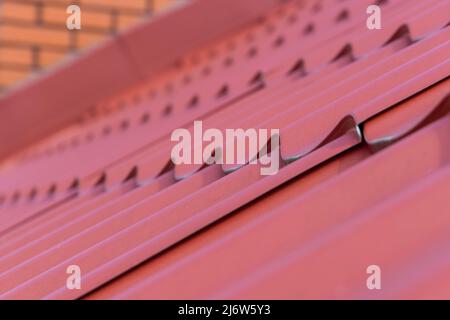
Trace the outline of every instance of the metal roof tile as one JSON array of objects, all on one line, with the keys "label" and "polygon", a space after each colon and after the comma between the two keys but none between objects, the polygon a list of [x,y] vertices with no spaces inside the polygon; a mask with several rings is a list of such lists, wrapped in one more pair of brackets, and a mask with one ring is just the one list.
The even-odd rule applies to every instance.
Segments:
[{"label": "metal roof tile", "polygon": [[[370,32],[365,25],[367,1],[326,2],[323,10],[311,16],[313,1],[280,4],[281,12],[269,12],[264,20],[242,26],[234,33],[216,37],[227,26],[228,17],[214,23],[214,30],[201,37],[203,47],[194,51],[192,44],[171,42],[175,52],[182,54],[176,65],[136,84],[115,87],[87,114],[74,110],[83,121],[74,123],[5,162],[0,189],[3,199],[0,211],[0,298],[137,298],[369,298],[414,296],[423,293],[447,297],[435,279],[448,277],[447,260],[440,245],[447,242],[448,219],[444,212],[448,206],[448,114],[449,56],[448,1],[409,2],[404,0],[389,0],[383,7],[384,29]],[[280,128],[282,166],[277,175],[260,176],[260,165],[172,165],[170,134],[174,128],[187,127],[191,132],[193,120],[204,120],[203,128]],[[210,6],[210,13],[226,3],[218,0],[213,2],[202,1],[121,36],[128,43],[144,74],[161,64],[143,60],[150,46],[137,39],[150,35],[164,49],[163,39],[152,32],[174,20],[188,20],[202,15],[201,6]],[[387,269],[388,290],[373,294],[365,289],[366,266],[376,263]],[[83,270],[82,290],[66,290],[66,266],[78,264]],[[403,268],[422,275],[413,281],[398,277]],[[245,0],[241,18],[252,16],[245,13],[256,4]],[[431,268],[441,271],[429,280],[422,273]],[[35,86],[49,86],[49,100],[56,87],[43,80]],[[298,24],[285,23],[289,14],[298,14]],[[425,255],[433,255],[433,263],[416,264]],[[189,39],[197,36],[196,26],[191,27]],[[21,99],[34,96],[25,90]],[[266,1],[268,10],[275,1]],[[436,219],[426,219],[431,211]],[[442,256],[442,265],[435,261]]]}]

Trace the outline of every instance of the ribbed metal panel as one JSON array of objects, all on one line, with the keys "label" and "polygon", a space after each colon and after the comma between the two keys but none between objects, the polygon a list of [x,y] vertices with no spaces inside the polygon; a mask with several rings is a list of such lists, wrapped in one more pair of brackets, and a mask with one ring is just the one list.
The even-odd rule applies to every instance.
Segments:
[{"label": "ribbed metal panel", "polygon": [[[327,1],[293,1],[280,5],[257,23],[252,23],[197,50],[185,52],[176,65],[147,80],[119,91],[79,116],[80,121],[26,149],[4,165],[0,186],[3,202],[0,211],[0,298],[7,299],[106,299],[317,298],[450,298],[443,285],[450,273],[446,245],[449,240],[449,150],[450,34],[448,29],[450,2],[443,0],[418,1],[390,0],[383,4],[383,29],[371,31],[366,28],[366,9],[371,0]],[[282,166],[277,175],[260,176],[260,165],[172,165],[170,158],[170,133],[181,126],[192,130],[193,121],[201,119],[206,128],[280,128]],[[83,273],[81,290],[66,289],[66,267],[79,264]],[[383,272],[383,290],[368,290],[366,268],[378,264]],[[141,43],[145,53],[149,44]],[[140,43],[134,42],[136,53]]]}]

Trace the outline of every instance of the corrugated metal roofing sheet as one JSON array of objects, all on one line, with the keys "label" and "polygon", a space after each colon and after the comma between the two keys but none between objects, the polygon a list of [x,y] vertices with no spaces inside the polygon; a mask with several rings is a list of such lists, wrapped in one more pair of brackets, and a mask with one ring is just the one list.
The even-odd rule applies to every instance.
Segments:
[{"label": "corrugated metal roofing sheet", "polygon": [[[382,1],[383,29],[374,31],[366,29],[366,9],[371,0],[325,1],[294,1],[283,4],[259,21],[200,49],[186,52],[173,68],[101,101],[76,123],[29,148],[5,164],[0,186],[3,201],[0,211],[0,297],[5,299],[34,298],[360,298],[449,297],[441,282],[448,278],[447,232],[450,228],[448,169],[450,42],[448,25],[450,4],[447,0],[414,1],[400,0]],[[191,127],[194,119],[202,119],[204,128],[280,128],[282,167],[277,175],[261,176],[259,165],[187,165],[175,166],[170,161],[170,132],[177,127]],[[366,286],[366,267],[376,264],[383,269],[383,290],[369,291]],[[66,267],[79,264],[83,273],[81,290],[66,289]],[[185,22],[201,13],[187,10],[177,16]]]}]

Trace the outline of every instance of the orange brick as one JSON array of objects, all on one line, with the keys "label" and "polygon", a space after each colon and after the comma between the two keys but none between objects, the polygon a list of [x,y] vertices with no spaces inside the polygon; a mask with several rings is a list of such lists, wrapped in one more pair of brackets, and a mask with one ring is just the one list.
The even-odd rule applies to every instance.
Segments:
[{"label": "orange brick", "polygon": [[107,30],[109,30],[111,21],[111,18],[109,13],[98,12],[86,10],[82,10],[81,15],[82,28],[85,27],[92,27],[101,28]]},{"label": "orange brick", "polygon": [[41,67],[43,67],[51,65],[59,61],[65,57],[66,55],[65,53],[52,51],[43,49],[40,53],[39,58],[39,63]]},{"label": "orange brick", "polygon": [[147,7],[147,0],[125,0],[127,1],[121,0],[82,0],[80,1],[81,5],[81,9],[83,6],[83,4],[90,4],[103,6],[111,8],[115,8],[145,10]]},{"label": "orange brick", "polygon": [[106,39],[106,33],[105,35],[96,33],[92,33],[81,30],[78,35],[77,44],[78,44],[78,48],[83,48],[88,47],[94,44]]},{"label": "orange brick", "polygon": [[[113,9],[118,11],[118,28],[122,29],[136,22],[140,19],[139,15],[130,14],[127,10],[133,10],[145,17],[148,0],[80,0],[82,29],[78,31],[68,31],[65,26],[68,15],[65,9],[74,2],[70,0],[54,0],[50,2],[39,0],[29,0],[22,2],[18,2],[11,0],[0,0],[0,19],[6,18],[30,22],[30,26],[26,27],[4,24],[0,26],[0,42],[9,41],[18,42],[28,45],[34,45],[40,47],[40,65],[45,66],[53,64],[64,57],[63,52],[54,52],[45,47],[51,45],[69,49],[71,36],[70,32],[77,32],[77,48],[88,47],[105,39],[109,34],[111,19],[110,13]],[[8,49],[0,48],[0,64],[5,61],[11,63],[32,65],[32,55],[31,50],[23,49]],[[5,86],[25,77],[27,72],[19,71],[10,71],[0,70],[0,86]],[[44,26],[32,25],[36,18],[36,5],[39,1],[43,3],[43,16]],[[153,7],[157,11],[164,9],[179,0],[154,0]],[[96,7],[102,10],[90,10]],[[98,32],[104,29],[104,33]]]},{"label": "orange brick", "polygon": [[0,47],[0,64],[14,64],[27,65],[31,65],[32,59],[32,54],[30,49],[22,48],[16,48]]},{"label": "orange brick", "polygon": [[153,6],[154,10],[157,12],[161,10],[163,10],[169,7],[174,4],[178,0],[155,0]]},{"label": "orange brick", "polygon": [[[82,27],[87,28],[92,27],[96,28],[109,29],[111,19],[109,13],[106,13],[84,9],[82,9],[81,14],[81,19]],[[58,7],[46,5],[44,9],[44,21],[47,23],[55,24],[59,25],[63,28],[65,28],[68,15],[66,11],[66,7]]]},{"label": "orange brick", "polygon": [[0,86],[7,86],[17,82],[23,79],[28,76],[29,72],[25,71],[8,70],[0,69]]},{"label": "orange brick", "polygon": [[35,12],[35,7],[33,4],[29,4],[9,2],[5,2],[1,1],[0,4],[0,18],[7,19],[21,20],[30,22],[34,22],[36,13]]},{"label": "orange brick", "polygon": [[5,41],[10,41],[36,45],[54,45],[66,47],[69,45],[69,39],[68,30],[62,27],[61,30],[55,30],[43,28],[35,27],[27,27],[11,26],[5,25],[0,27],[0,40]]},{"label": "orange brick", "polygon": [[66,27],[66,22],[68,15],[66,12],[66,7],[63,6],[61,7],[46,5],[45,5],[43,9],[43,19],[45,23],[57,24],[64,28]]},{"label": "orange brick", "polygon": [[125,28],[133,24],[142,19],[142,18],[138,16],[132,15],[121,14],[120,16],[119,14],[118,24],[118,28],[121,29]]}]

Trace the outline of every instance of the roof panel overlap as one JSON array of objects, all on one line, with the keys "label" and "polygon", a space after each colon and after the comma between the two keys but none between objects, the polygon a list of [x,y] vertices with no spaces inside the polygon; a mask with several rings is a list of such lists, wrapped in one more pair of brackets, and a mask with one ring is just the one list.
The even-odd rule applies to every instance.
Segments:
[{"label": "roof panel overlap", "polygon": [[[264,19],[246,24],[233,33],[217,37],[216,33],[208,34],[215,40],[193,51],[181,45],[177,50],[184,53],[173,66],[154,77],[126,86],[98,102],[92,109],[79,115],[79,121],[29,147],[5,163],[0,186],[3,201],[0,210],[0,299],[34,298],[46,299],[107,298],[127,299],[296,298],[373,298],[430,297],[448,298],[438,281],[448,278],[447,255],[443,245],[448,242],[449,120],[448,109],[450,61],[449,57],[448,0],[419,1],[391,0],[383,4],[383,30],[367,30],[365,9],[371,1],[324,1],[317,13],[317,1],[291,1],[267,12]],[[260,176],[260,165],[172,165],[170,133],[181,126],[193,132],[193,120],[203,120],[203,128],[280,128],[281,169],[275,176]],[[386,272],[386,290],[370,293],[366,287],[366,267],[378,263]],[[75,264],[83,270],[82,290],[66,290],[66,267]],[[194,6],[176,13],[184,22],[202,13]],[[153,30],[151,24],[135,32],[142,35]],[[428,270],[437,270],[433,277],[427,277]],[[168,23],[163,18],[155,24]]]}]

